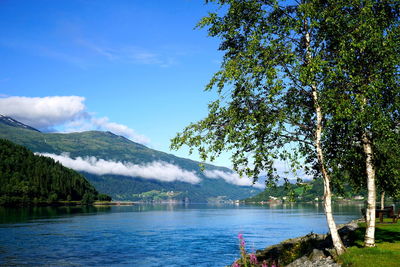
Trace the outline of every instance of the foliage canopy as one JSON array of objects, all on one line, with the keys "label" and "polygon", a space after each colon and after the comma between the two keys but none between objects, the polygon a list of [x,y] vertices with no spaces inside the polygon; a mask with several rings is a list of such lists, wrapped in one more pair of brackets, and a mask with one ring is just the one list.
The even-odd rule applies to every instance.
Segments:
[{"label": "foliage canopy", "polygon": [[[5,205],[42,203],[46,202],[51,203],[59,201],[81,201],[86,204],[90,204],[97,198],[98,194],[96,190],[83,176],[72,170],[64,167],[59,163],[47,157],[34,155],[33,153],[24,147],[14,144],[7,140],[0,139],[0,205]],[[102,195],[102,198],[107,198],[107,196]]]}]

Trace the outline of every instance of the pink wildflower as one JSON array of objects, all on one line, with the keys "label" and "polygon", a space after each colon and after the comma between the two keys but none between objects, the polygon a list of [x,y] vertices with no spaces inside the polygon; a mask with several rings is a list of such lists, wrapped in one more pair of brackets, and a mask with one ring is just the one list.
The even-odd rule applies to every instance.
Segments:
[{"label": "pink wildflower", "polygon": [[243,235],[240,233],[239,232],[238,237],[241,241],[243,239]]},{"label": "pink wildflower", "polygon": [[265,259],[262,264],[262,267],[268,267],[268,265]]},{"label": "pink wildflower", "polygon": [[239,265],[236,261],[235,263],[233,263],[232,267],[240,267],[240,263]]},{"label": "pink wildflower", "polygon": [[255,254],[251,253],[253,254],[250,254],[250,263],[253,264],[258,264],[257,258]]}]

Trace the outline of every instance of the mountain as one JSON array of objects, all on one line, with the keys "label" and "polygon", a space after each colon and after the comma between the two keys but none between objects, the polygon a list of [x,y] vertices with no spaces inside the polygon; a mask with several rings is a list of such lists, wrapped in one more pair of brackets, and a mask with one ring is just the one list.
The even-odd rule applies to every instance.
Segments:
[{"label": "mountain", "polygon": [[199,162],[174,156],[174,155],[154,150],[125,138],[109,132],[93,131],[74,133],[43,133],[29,127],[18,127],[18,123],[12,125],[2,122],[9,121],[5,116],[0,122],[0,137],[24,146],[35,152],[44,154],[60,160],[65,165],[69,163],[70,167],[80,171],[98,190],[111,196],[116,200],[145,200],[168,201],[181,201],[187,199],[193,202],[203,202],[213,200],[231,200],[247,198],[260,192],[261,190],[253,187],[245,186],[240,186],[230,183],[223,179],[232,174],[231,169],[204,164],[206,172],[200,171]]},{"label": "mountain", "polygon": [[35,155],[25,147],[13,143],[7,140],[0,139],[0,205],[32,204],[51,203],[61,201],[81,201],[85,203],[89,203],[95,200],[99,195],[95,188],[80,174],[57,163],[51,158]]},{"label": "mountain", "polygon": [[18,128],[27,129],[35,131],[40,132],[40,131],[34,128],[24,124],[11,118],[0,114],[0,123],[3,124],[11,126]]}]

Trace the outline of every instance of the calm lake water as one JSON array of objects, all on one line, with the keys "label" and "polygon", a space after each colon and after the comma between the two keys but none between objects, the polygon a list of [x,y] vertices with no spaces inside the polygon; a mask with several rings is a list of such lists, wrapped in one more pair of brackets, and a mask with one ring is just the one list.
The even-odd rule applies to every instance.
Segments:
[{"label": "calm lake water", "polygon": [[[290,238],[311,233],[327,233],[327,228],[322,205],[307,204],[264,206],[209,205],[205,204],[173,205],[145,205],[102,207],[45,207],[13,209],[0,207],[0,265],[13,266],[27,265],[32,266],[44,265],[51,266],[221,266],[231,264],[239,255],[237,235],[241,232],[246,240],[248,252],[254,251]],[[344,223],[360,217],[360,206],[352,205],[335,206],[336,223]]]}]

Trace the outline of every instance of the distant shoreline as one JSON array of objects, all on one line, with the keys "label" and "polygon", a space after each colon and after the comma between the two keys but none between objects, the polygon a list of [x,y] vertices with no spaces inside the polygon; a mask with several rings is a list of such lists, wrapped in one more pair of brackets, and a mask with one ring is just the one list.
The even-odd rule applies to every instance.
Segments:
[{"label": "distant shoreline", "polygon": [[105,202],[97,201],[92,204],[94,206],[132,206],[137,204],[136,202],[126,201],[117,201]]},{"label": "distant shoreline", "polygon": [[22,207],[53,207],[74,206],[132,206],[137,204],[137,203],[129,201],[96,201],[92,203],[88,204],[84,204],[79,201],[59,201],[57,202],[40,202],[32,203],[34,202],[24,203],[19,203],[11,204],[0,206],[1,207],[17,207],[15,208]]},{"label": "distant shoreline", "polygon": [[[277,205],[278,204],[320,204],[324,202],[322,200],[316,201],[289,201],[273,200],[269,200],[267,201],[254,201],[250,202],[246,201],[240,201],[240,203],[255,205],[254,204],[260,205],[271,204]],[[352,200],[343,199],[339,200],[332,200],[333,203],[340,204],[364,204],[365,201],[363,200]]]}]

